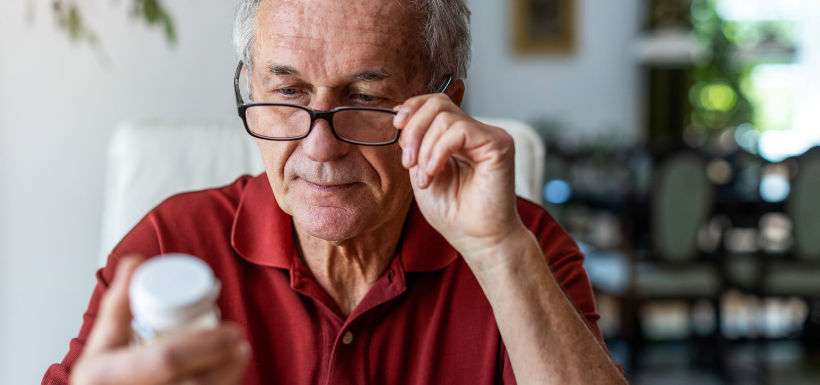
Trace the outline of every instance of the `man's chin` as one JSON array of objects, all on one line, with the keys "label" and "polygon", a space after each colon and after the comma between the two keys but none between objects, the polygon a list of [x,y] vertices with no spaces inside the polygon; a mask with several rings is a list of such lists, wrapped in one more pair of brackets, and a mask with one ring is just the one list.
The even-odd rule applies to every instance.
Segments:
[{"label": "man's chin", "polygon": [[361,227],[362,221],[359,215],[352,210],[338,207],[308,207],[294,214],[294,222],[301,230],[314,237],[330,242],[341,242],[353,238],[361,232]]}]

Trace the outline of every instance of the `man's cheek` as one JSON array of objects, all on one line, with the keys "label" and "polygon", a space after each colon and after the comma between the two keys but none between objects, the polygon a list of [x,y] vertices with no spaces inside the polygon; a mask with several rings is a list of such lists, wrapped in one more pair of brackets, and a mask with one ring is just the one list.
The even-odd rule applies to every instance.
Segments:
[{"label": "man's cheek", "polygon": [[271,177],[280,182],[285,180],[292,179],[293,175],[289,175],[293,169],[292,165],[293,161],[293,153],[294,146],[288,146],[294,142],[283,142],[265,141],[260,144],[260,149],[269,178]]}]

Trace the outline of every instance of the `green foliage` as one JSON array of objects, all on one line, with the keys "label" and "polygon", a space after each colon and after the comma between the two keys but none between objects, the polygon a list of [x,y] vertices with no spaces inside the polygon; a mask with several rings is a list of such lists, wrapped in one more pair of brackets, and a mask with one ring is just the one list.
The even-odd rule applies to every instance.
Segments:
[{"label": "green foliage", "polygon": [[[87,25],[82,15],[80,7],[72,0],[52,0],[52,9],[59,27],[66,32],[71,40],[85,42],[92,46],[99,46],[99,40],[97,36]],[[160,0],[130,0],[133,2],[131,14],[135,18],[143,21],[150,26],[160,27],[163,31],[167,42],[172,45],[176,44],[177,38],[173,20],[171,16],[165,8]]]},{"label": "green foliage", "polygon": [[[707,135],[719,135],[725,128],[732,128],[747,123],[761,123],[761,117],[765,109],[760,100],[760,91],[754,89],[751,80],[752,71],[760,64],[790,62],[796,37],[796,26],[793,21],[783,20],[755,20],[731,21],[723,20],[716,11],[716,3],[720,0],[693,0],[691,7],[691,22],[696,35],[710,47],[711,57],[707,62],[697,66],[690,71],[690,77],[694,81],[689,93],[689,100],[693,108],[691,119],[692,126]],[[764,130],[772,127],[757,127]]]},{"label": "green foliage", "polygon": [[160,0],[134,0],[133,14],[138,18],[142,18],[149,26],[160,26],[164,31],[167,41],[171,44],[176,44],[176,36],[173,21],[168,13],[163,7]]},{"label": "green foliage", "polygon": [[694,127],[709,134],[718,132],[723,129],[750,122],[752,118],[752,107],[744,94],[740,90],[745,70],[734,60],[737,44],[729,39],[726,32],[733,29],[732,24],[722,20],[716,11],[716,0],[694,0],[691,7],[691,20],[694,31],[701,41],[708,45],[711,56],[707,61],[698,65],[690,71],[690,77],[694,83],[689,92],[689,100],[693,108],[691,122]]},{"label": "green foliage", "polygon": [[52,9],[58,24],[60,28],[67,32],[72,40],[77,41],[84,41],[93,46],[98,46],[99,40],[94,32],[89,29],[85,24],[77,5],[58,0],[54,0],[52,4]]}]

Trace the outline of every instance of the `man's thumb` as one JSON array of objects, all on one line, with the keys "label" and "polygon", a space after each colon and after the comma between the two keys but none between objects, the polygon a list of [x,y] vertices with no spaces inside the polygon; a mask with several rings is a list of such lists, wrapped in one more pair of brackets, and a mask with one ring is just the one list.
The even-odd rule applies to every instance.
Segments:
[{"label": "man's thumb", "polygon": [[116,273],[112,283],[102,299],[97,317],[86,348],[90,352],[102,351],[127,345],[130,337],[132,316],[129,305],[128,290],[131,277],[138,265],[142,262],[143,258],[132,254],[121,259],[118,264]]}]

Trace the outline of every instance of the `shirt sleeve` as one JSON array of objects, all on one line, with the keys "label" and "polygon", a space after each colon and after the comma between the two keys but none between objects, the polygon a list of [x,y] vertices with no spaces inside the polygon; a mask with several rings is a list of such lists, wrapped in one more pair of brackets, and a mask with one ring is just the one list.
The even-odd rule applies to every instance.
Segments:
[{"label": "shirt sleeve", "polygon": [[[169,252],[177,251],[183,245],[207,237],[199,232],[202,227],[224,220],[231,224],[235,209],[245,187],[253,177],[243,176],[230,185],[220,188],[180,194],[169,198],[150,211],[123,239],[112,251],[105,267],[97,272],[97,283],[86,311],[83,316],[83,324],[77,337],[71,340],[68,352],[62,362],[49,367],[42,381],[44,385],[68,384],[71,369],[80,356],[96,319],[100,303],[114,276],[118,263],[122,257],[131,254],[138,254],[148,258]],[[196,213],[208,213],[204,217]],[[200,237],[192,237],[198,233]]]},{"label": "shirt sleeve", "polygon": [[131,254],[138,254],[148,257],[160,254],[159,238],[154,223],[154,216],[150,213],[125,237],[109,256],[106,266],[96,272],[97,283],[94,289],[87,309],[83,315],[83,322],[79,334],[70,341],[68,352],[61,363],[51,365],[47,370],[41,383],[45,385],[68,385],[71,370],[81,354],[95,322],[99,309],[100,301],[112,282],[119,261],[123,256]]},{"label": "shirt sleeve", "polygon": [[[576,243],[552,216],[544,208],[519,198],[518,203],[518,210],[523,222],[531,230],[538,240],[553,275],[557,282],[583,319],[587,326],[604,350],[609,353],[597,323],[600,317],[596,312],[593,289],[586,273],[583,267],[584,257]],[[506,349],[502,341],[501,352],[501,373],[504,384],[516,384],[510,360]],[[616,364],[619,370],[623,373],[621,366]]]}]

